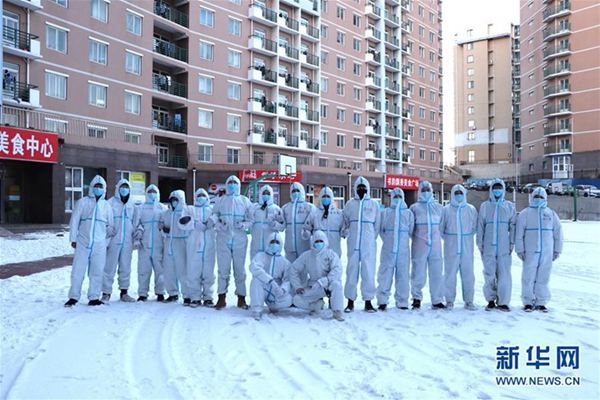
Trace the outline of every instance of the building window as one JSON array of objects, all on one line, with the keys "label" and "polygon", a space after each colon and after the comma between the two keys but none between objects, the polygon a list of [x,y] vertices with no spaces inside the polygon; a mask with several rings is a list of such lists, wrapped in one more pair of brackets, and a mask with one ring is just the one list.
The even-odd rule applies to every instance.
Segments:
[{"label": "building window", "polygon": [[229,18],[229,34],[231,34],[237,36],[241,36],[241,26],[242,24],[240,20]]},{"label": "building window", "polygon": [[472,55],[468,55],[467,58],[467,63],[473,63],[474,61],[474,56]]},{"label": "building window", "polygon": [[89,100],[89,104],[93,106],[104,108],[106,107],[106,102],[107,88],[106,86],[93,83],[88,83]]},{"label": "building window", "polygon": [[435,162],[437,157],[437,152],[433,151],[430,151],[430,160],[431,162]]},{"label": "building window", "polygon": [[326,158],[319,158],[319,166],[322,167],[328,167],[329,165],[329,160]]},{"label": "building window", "polygon": [[426,111],[425,108],[420,107],[419,110],[419,116],[421,119],[425,119],[425,115]]},{"label": "building window", "polygon": [[418,33],[419,37],[424,37],[424,27],[420,25],[418,29]]},{"label": "building window", "polygon": [[230,164],[239,164],[240,162],[240,154],[241,150],[238,148],[229,148],[228,146],[227,151],[227,163]]},{"label": "building window", "polygon": [[360,101],[362,96],[362,92],[361,88],[354,87],[353,90],[353,98]]},{"label": "building window", "polygon": [[200,25],[207,26],[205,27],[213,28],[214,22],[214,12],[211,11],[203,8],[200,8]]},{"label": "building window", "polygon": [[474,87],[474,81],[468,81],[467,84],[467,88],[469,89],[473,89]]},{"label": "building window", "polygon": [[227,91],[229,99],[240,100],[241,96],[241,84],[233,82],[228,82],[228,87]]},{"label": "building window", "polygon": [[338,31],[337,32],[337,38],[336,40],[338,44],[345,45],[345,33]]},{"label": "building window", "polygon": [[64,7],[67,7],[68,5],[68,0],[49,0],[52,2]]},{"label": "building window", "polygon": [[[60,133],[66,133],[67,131],[67,121],[55,119],[53,118],[44,118],[44,130],[51,132]],[[6,116],[6,114],[3,115]]]},{"label": "building window", "polygon": [[127,143],[129,143],[140,144],[141,140],[141,133],[125,131],[124,141]]},{"label": "building window", "polygon": [[409,157],[412,159],[414,159],[415,153],[415,148],[411,147],[409,149]]},{"label": "building window", "polygon": [[141,113],[141,94],[125,91],[125,112],[138,115]]},{"label": "building window", "polygon": [[436,137],[437,135],[435,131],[430,131],[430,141],[434,142],[436,141]]},{"label": "building window", "polygon": [[360,171],[362,168],[362,163],[360,162],[352,162],[352,169],[358,171]]},{"label": "building window", "polygon": [[72,212],[76,202],[83,197],[83,178],[84,180],[83,168],[77,167],[65,167],[65,212]]},{"label": "building window", "polygon": [[327,145],[328,143],[328,131],[321,131],[320,133],[321,141],[321,145]]},{"label": "building window", "polygon": [[474,69],[472,68],[468,68],[467,71],[467,76],[473,76],[474,74]]},{"label": "building window", "polygon": [[528,170],[529,172],[533,172],[534,170],[534,164],[529,164],[528,166]]},{"label": "building window", "polygon": [[128,11],[127,13],[126,22],[126,28],[128,32],[141,36],[142,34],[142,17],[139,15],[134,14]]},{"label": "building window", "polygon": [[106,127],[102,127],[90,125],[87,126],[88,133],[88,137],[98,138],[101,139],[106,139],[107,129]]},{"label": "building window", "polygon": [[156,142],[155,144],[157,149],[158,161],[159,164],[168,164],[169,160],[169,148],[168,144],[160,142]]},{"label": "building window", "polygon": [[345,167],[346,161],[344,160],[336,160],[336,168],[340,169],[344,169]]},{"label": "building window", "polygon": [[213,93],[213,84],[214,80],[213,78],[208,76],[200,75],[199,78],[199,92],[205,94],[212,95]]},{"label": "building window", "polygon": [[199,48],[199,57],[206,60],[211,61],[213,60],[214,49],[214,45],[209,43],[200,41]]},{"label": "building window", "polygon": [[475,121],[473,120],[468,120],[468,127],[471,129],[475,129]]},{"label": "building window", "polygon": [[361,75],[361,65],[362,64],[354,62],[356,63],[353,63],[353,71],[354,75],[359,76]]},{"label": "building window", "polygon": [[241,52],[236,51],[232,49],[228,50],[228,64],[230,67],[239,68],[241,67]]},{"label": "building window", "polygon": [[353,115],[353,121],[354,125],[361,125],[361,117],[362,117],[360,113],[356,112],[354,112]]},{"label": "building window", "polygon": [[328,36],[328,26],[323,24],[322,23],[321,30],[321,35],[322,39],[326,39]]},{"label": "building window", "polygon": [[419,135],[420,139],[425,139],[426,134],[426,130],[423,128],[419,128]]},{"label": "building window", "polygon": [[474,163],[475,159],[475,151],[473,150],[469,150],[468,153],[468,162],[470,163]]},{"label": "building window", "polygon": [[321,105],[321,116],[323,119],[327,119],[328,117],[328,105]]},{"label": "building window", "polygon": [[425,156],[426,152],[424,149],[420,149],[419,152],[419,156],[420,160],[425,160]]},{"label": "building window", "polygon": [[344,20],[345,18],[345,12],[346,12],[345,8],[338,6],[337,7],[336,14],[338,19]]},{"label": "building window", "polygon": [[359,137],[354,137],[353,140],[353,146],[354,150],[361,150],[361,138]]},{"label": "building window", "polygon": [[106,65],[107,61],[107,44],[103,43],[93,40],[89,40],[89,60],[99,64]]},{"label": "building window", "polygon": [[346,138],[344,134],[337,134],[337,147],[344,148],[345,146],[345,138]]},{"label": "building window", "polygon": [[475,108],[476,107],[471,106],[467,108],[467,114],[469,115],[473,115],[475,111],[474,112]]},{"label": "building window", "polygon": [[341,122],[345,122],[346,109],[337,108],[337,120]]},{"label": "building window", "polygon": [[212,128],[213,120],[213,112],[214,111],[210,110],[199,109],[198,112],[198,123],[199,127],[204,128],[208,128],[208,129]]},{"label": "building window", "polygon": [[108,18],[108,3],[104,0],[91,0],[91,17],[95,19],[99,20],[103,22],[107,22]]},{"label": "building window", "polygon": [[336,57],[337,67],[340,70],[344,71],[345,69],[345,65],[346,61],[345,58],[340,57]]},{"label": "building window", "polygon": [[67,93],[67,76],[46,72],[45,79],[46,90],[45,93],[47,96],[62,99],[66,99]]},{"label": "building window", "polygon": [[344,83],[338,82],[337,83],[337,88],[336,90],[338,95],[343,96],[345,96],[345,89],[346,85]]},{"label": "building window", "polygon": [[126,72],[131,73],[138,75],[142,74],[141,73],[141,64],[142,56],[138,54],[130,52],[131,51],[126,51]]},{"label": "building window", "polygon": [[542,164],[542,166],[543,170],[547,170],[548,168],[548,163],[547,161],[543,161]]},{"label": "building window", "polygon": [[212,145],[204,144],[199,144],[198,147],[198,161],[201,162],[208,162],[208,163],[212,162],[213,147]]},{"label": "building window", "polygon": [[321,92],[327,92],[328,90],[328,83],[329,79],[327,78],[321,77]]},{"label": "building window", "polygon": [[229,114],[227,114],[227,130],[230,132],[238,132],[240,131],[241,121],[241,116],[237,115]]},{"label": "building window", "polygon": [[67,31],[53,26],[46,26],[46,48],[57,51],[63,53],[67,53]]},{"label": "building window", "polygon": [[361,49],[361,43],[360,39],[356,38],[354,38],[353,41],[353,49],[356,51],[360,51]]},{"label": "building window", "polygon": [[467,133],[467,140],[475,140],[475,132],[472,131]]},{"label": "building window", "polygon": [[467,97],[467,101],[469,102],[473,102],[474,100],[474,94],[468,94]]},{"label": "building window", "polygon": [[360,27],[361,25],[361,19],[360,15],[354,14],[353,15],[353,25],[356,27]]}]

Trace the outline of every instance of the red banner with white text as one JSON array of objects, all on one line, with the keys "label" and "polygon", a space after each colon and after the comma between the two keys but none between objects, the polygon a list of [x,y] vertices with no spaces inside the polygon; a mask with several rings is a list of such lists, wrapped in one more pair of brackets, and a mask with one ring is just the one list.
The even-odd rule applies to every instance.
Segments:
[{"label": "red banner with white text", "polygon": [[7,127],[0,127],[0,158],[42,162],[57,163],[58,135],[54,133],[41,132],[26,129]]}]

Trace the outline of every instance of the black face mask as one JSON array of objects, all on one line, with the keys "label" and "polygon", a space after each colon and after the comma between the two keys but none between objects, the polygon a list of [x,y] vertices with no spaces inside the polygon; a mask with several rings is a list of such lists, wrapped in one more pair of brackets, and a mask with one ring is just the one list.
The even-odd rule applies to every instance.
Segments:
[{"label": "black face mask", "polygon": [[363,199],[367,192],[367,190],[365,189],[358,189],[357,192],[357,194],[361,200]]}]

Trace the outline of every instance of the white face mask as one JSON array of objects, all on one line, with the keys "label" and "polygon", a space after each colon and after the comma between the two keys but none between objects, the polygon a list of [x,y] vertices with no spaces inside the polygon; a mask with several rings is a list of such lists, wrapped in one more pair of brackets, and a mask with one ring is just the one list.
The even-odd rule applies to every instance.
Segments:
[{"label": "white face mask", "polygon": [[197,197],[195,203],[196,205],[201,207],[206,204],[207,200],[207,198],[205,197]]}]

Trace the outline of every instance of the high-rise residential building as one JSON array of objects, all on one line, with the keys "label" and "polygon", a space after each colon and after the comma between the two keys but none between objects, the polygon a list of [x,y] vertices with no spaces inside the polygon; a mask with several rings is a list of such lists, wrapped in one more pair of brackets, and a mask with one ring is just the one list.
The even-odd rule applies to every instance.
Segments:
[{"label": "high-rise residential building", "polygon": [[[384,190],[394,185],[406,188],[408,202],[416,200],[416,182],[427,179],[439,190],[445,178],[442,156],[441,1],[351,0],[346,1],[280,0],[161,1],[53,0],[5,0],[4,4],[3,57],[4,74],[2,120],[5,129],[0,138],[1,222],[67,222],[75,201],[87,194],[89,181],[98,173],[107,178],[110,197],[119,178],[129,178],[136,201],[142,200],[145,185],[156,182],[164,202],[173,189],[185,189],[190,201],[193,188],[204,187],[216,195],[229,175],[238,175],[245,186],[267,172],[278,204],[288,201],[290,180],[304,183],[309,201],[314,201],[324,184],[332,187],[340,208],[350,195],[351,184],[359,174],[370,179],[373,198],[385,201]],[[294,157],[298,173],[285,176],[279,175],[281,155]]]},{"label": "high-rise residential building", "polygon": [[596,179],[600,178],[600,83],[600,3],[595,1],[576,0],[568,1],[529,1],[520,1],[521,35],[521,86],[522,130],[520,172],[524,182],[536,182],[541,179]]},{"label": "high-rise residential building", "polygon": [[[520,81],[519,26],[511,25],[499,27],[490,24],[486,28],[486,32],[478,34],[471,30],[465,31],[465,36],[459,39],[455,48],[455,139],[456,165],[463,166],[474,176],[485,178],[504,176],[503,166],[515,160],[515,143],[520,135]],[[512,170],[514,176],[514,163]]]}]

